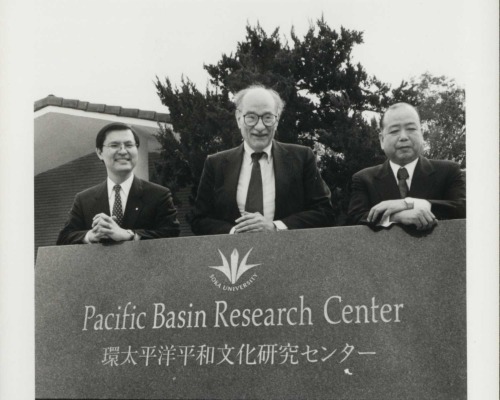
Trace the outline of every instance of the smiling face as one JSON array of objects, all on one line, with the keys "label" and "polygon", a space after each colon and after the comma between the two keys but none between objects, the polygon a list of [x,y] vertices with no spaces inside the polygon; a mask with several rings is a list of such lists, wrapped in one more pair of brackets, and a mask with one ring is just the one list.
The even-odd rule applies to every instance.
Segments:
[{"label": "smiling face", "polygon": [[277,116],[277,106],[273,97],[268,91],[262,88],[255,88],[247,92],[243,98],[239,110],[236,111],[237,122],[244,140],[254,151],[259,152],[269,145],[275,134],[278,125],[278,121],[272,126],[265,126],[261,118],[259,118],[256,125],[252,127],[248,126],[244,121],[244,116],[250,113],[254,114],[260,117],[269,113]]},{"label": "smiling face", "polygon": [[423,139],[419,117],[415,109],[407,104],[400,104],[395,107],[388,110],[384,116],[383,125],[383,129],[379,136],[381,147],[389,159],[400,166],[404,166],[419,157],[423,150]]},{"label": "smiling face", "polygon": [[[128,178],[131,174],[137,163],[138,155],[138,151],[133,133],[128,129],[117,129],[115,130],[109,130],[106,135],[102,149],[97,148],[96,152],[98,156],[104,163],[106,167],[108,175],[115,183],[120,183]],[[114,149],[109,147],[111,145],[118,145],[118,148]],[[130,144],[134,144],[134,146],[130,146]]]}]

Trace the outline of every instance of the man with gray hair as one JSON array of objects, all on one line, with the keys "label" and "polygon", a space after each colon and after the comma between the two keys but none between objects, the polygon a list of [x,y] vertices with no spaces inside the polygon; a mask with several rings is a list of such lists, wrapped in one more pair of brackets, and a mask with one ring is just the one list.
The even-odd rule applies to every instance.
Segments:
[{"label": "man with gray hair", "polygon": [[278,93],[261,85],[253,85],[235,94],[236,118],[243,140],[240,146],[207,157],[198,189],[194,213],[190,221],[193,232],[198,235],[221,234],[236,234],[254,232],[267,232],[294,229],[322,227],[333,225],[334,214],[330,199],[330,193],[317,168],[314,153],[307,147],[277,142],[274,138],[284,104]]},{"label": "man with gray hair", "polygon": [[458,164],[450,161],[430,160],[422,156],[423,148],[423,139],[419,115],[414,107],[406,103],[397,103],[388,108],[381,120],[380,144],[387,157],[387,161],[383,164],[365,169],[355,174],[352,179],[352,190],[348,213],[351,224],[368,224],[374,226],[387,227],[394,223],[416,227],[419,230],[428,230],[434,227],[439,219],[465,218],[465,180]]}]

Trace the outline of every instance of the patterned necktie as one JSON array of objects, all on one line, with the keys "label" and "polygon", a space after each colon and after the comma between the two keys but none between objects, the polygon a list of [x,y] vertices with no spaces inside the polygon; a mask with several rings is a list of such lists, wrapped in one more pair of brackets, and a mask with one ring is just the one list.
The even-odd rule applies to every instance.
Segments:
[{"label": "patterned necktie", "polygon": [[252,168],[250,181],[247,194],[247,197],[245,205],[245,211],[252,212],[258,212],[263,215],[264,214],[263,207],[263,188],[261,170],[259,160],[263,156],[263,152],[256,152],[251,155],[252,161]]},{"label": "patterned necktie", "polygon": [[114,187],[115,195],[115,199],[113,208],[112,215],[116,217],[117,224],[121,226],[123,221],[123,208],[120,193],[121,186],[119,185],[115,185]]},{"label": "patterned necktie", "polygon": [[408,180],[409,175],[406,169],[406,168],[403,167],[398,170],[397,175],[399,191],[400,191],[401,198],[406,198],[408,194],[409,190],[407,183],[407,178]]}]

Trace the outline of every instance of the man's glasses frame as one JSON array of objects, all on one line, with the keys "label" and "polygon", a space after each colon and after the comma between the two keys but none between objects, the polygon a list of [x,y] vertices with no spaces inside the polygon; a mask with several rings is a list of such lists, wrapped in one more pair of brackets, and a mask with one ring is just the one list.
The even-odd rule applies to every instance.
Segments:
[{"label": "man's glasses frame", "polygon": [[260,119],[264,125],[264,126],[268,127],[272,127],[273,126],[277,123],[278,119],[278,115],[277,115],[270,113],[266,113],[262,115],[258,115],[255,113],[248,113],[243,115],[243,119],[245,124],[249,127],[253,127],[257,125]]},{"label": "man's glasses frame", "polygon": [[106,147],[114,151],[119,150],[123,147],[127,150],[131,150],[136,147],[137,147],[137,143],[131,142],[112,142],[106,145],[103,144],[103,147]]}]

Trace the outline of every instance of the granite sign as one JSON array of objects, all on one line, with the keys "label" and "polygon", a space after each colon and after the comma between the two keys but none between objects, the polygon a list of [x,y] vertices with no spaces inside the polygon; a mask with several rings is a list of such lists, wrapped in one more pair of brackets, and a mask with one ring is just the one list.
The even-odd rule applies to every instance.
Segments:
[{"label": "granite sign", "polygon": [[444,221],[428,236],[412,237],[398,227],[375,233],[365,227],[351,227],[282,232],[274,235],[262,234],[183,238],[124,243],[112,246],[88,245],[40,248],[36,268],[36,398],[301,398],[390,399],[413,398],[454,399],[466,398],[465,221]]}]

